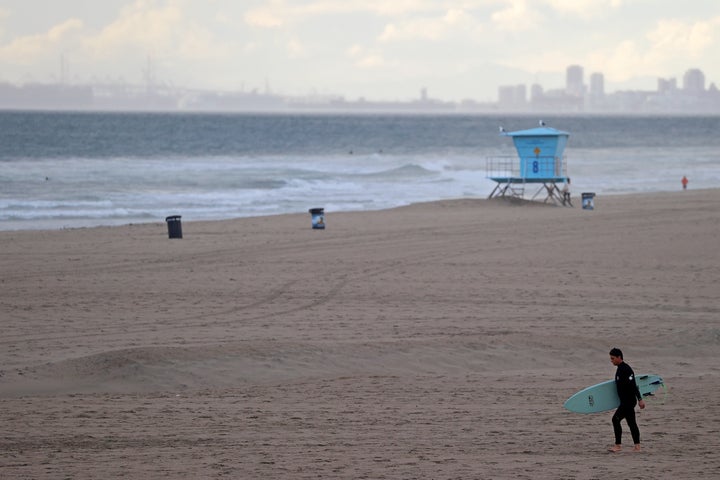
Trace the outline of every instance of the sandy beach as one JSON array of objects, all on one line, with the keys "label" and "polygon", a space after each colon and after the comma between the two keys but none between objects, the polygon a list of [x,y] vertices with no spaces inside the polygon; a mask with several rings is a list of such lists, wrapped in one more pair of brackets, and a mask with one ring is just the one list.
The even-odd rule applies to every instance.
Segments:
[{"label": "sandy beach", "polygon": [[[720,281],[720,189],[595,198],[595,211],[545,205],[478,199],[435,202],[377,212],[326,212],[327,230],[312,230],[309,213],[182,224],[184,239],[169,239],[165,223],[46,231],[0,231],[1,276],[0,281],[0,478],[26,479],[175,478],[300,479],[660,479],[716,479],[720,474]],[[607,351],[618,346],[636,373],[659,373],[669,388],[638,415],[644,451],[634,454],[625,424],[623,453],[606,453],[613,440],[610,412],[584,416],[563,410],[563,400],[582,388],[614,377]]]}]

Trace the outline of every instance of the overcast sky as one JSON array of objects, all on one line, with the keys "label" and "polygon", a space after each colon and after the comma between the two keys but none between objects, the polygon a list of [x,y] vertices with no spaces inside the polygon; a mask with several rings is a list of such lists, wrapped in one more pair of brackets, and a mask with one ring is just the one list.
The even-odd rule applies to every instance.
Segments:
[{"label": "overcast sky", "polygon": [[692,67],[704,70],[707,86],[713,81],[720,87],[720,0],[237,0],[0,0],[0,81],[16,83],[59,81],[64,70],[66,82],[83,83],[108,80],[142,84],[148,63],[157,81],[170,85],[223,90],[265,90],[288,95],[337,94],[353,99],[406,100],[418,97],[425,86],[430,97],[448,100],[496,101],[498,85],[540,83],[547,89],[563,87],[566,67],[574,63],[584,67],[586,79],[593,71],[605,74],[607,91],[623,88],[655,89],[658,77],[675,77],[681,87],[683,73]]}]

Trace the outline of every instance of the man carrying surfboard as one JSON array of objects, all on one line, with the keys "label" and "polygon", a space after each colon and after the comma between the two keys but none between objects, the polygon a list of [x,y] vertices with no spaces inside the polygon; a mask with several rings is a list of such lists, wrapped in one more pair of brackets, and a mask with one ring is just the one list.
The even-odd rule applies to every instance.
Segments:
[{"label": "man carrying surfboard", "polygon": [[631,433],[634,444],[633,451],[640,451],[640,433],[637,425],[634,408],[637,403],[641,409],[645,409],[645,403],[641,395],[635,379],[635,375],[632,369],[628,364],[624,362],[622,351],[617,348],[613,348],[609,353],[611,363],[617,367],[615,378],[615,382],[620,403],[612,418],[612,422],[615,436],[615,445],[608,449],[612,452],[619,452],[622,448],[621,444],[622,430],[620,422],[625,419]]}]

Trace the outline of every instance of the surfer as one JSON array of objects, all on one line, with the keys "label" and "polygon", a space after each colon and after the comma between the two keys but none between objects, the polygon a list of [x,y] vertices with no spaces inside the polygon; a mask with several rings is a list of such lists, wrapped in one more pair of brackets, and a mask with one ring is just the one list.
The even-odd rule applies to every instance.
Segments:
[{"label": "surfer", "polygon": [[622,448],[621,444],[622,430],[620,422],[625,419],[630,430],[634,444],[633,451],[640,451],[640,433],[637,425],[634,408],[637,400],[640,409],[644,409],[645,405],[636,382],[634,373],[632,369],[628,364],[624,362],[622,351],[617,348],[613,348],[609,353],[611,363],[617,367],[615,378],[618,396],[620,400],[620,405],[617,409],[612,418],[612,422],[615,436],[615,445],[608,449],[612,452],[619,452]]}]

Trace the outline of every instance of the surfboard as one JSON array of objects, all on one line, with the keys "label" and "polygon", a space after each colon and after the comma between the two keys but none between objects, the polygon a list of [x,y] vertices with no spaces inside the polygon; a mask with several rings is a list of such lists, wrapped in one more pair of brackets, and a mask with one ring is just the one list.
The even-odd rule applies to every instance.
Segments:
[{"label": "surfboard", "polygon": [[[586,414],[597,413],[617,408],[620,404],[614,379],[610,380],[586,388],[576,393],[565,401],[564,407],[572,412]],[[659,388],[664,387],[663,379],[659,375],[653,374],[644,374],[634,376],[642,397],[652,396]]]}]

